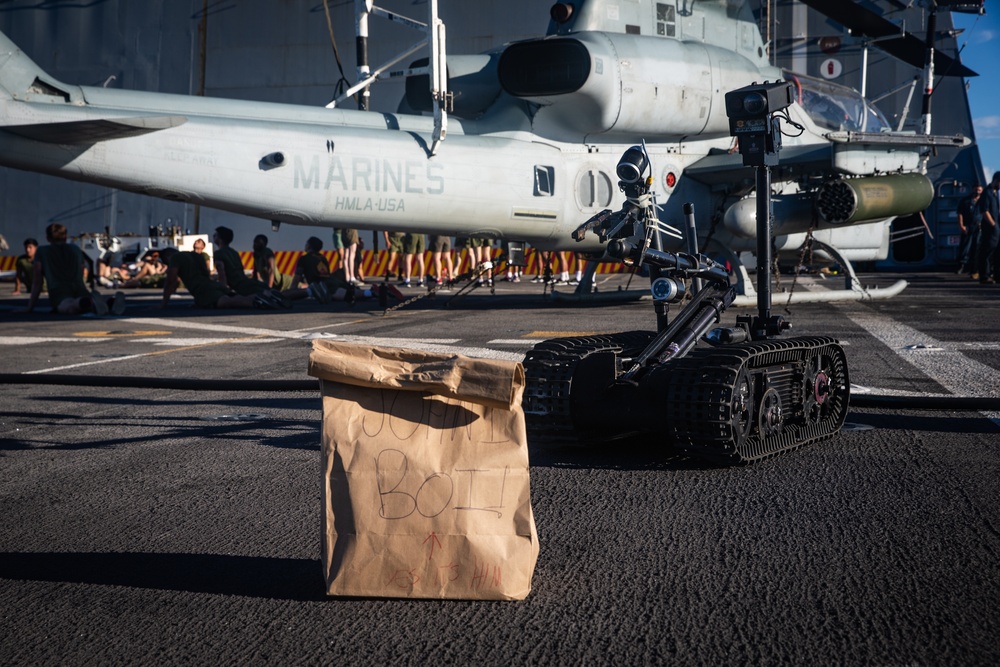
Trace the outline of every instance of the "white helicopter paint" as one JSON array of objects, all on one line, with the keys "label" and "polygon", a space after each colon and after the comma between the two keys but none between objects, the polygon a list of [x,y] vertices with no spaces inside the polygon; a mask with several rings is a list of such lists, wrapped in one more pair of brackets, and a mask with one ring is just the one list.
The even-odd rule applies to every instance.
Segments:
[{"label": "white helicopter paint", "polygon": [[[558,249],[601,254],[604,246],[592,234],[582,243],[572,241],[570,232],[599,210],[620,205],[614,174],[616,160],[627,147],[644,140],[650,155],[663,221],[680,228],[683,202],[696,204],[699,239],[713,239],[706,248],[738,263],[739,252],[755,250],[756,242],[744,224],[712,224],[712,219],[750,195],[753,178],[732,150],[723,94],[752,82],[782,79],[782,72],[768,64],[753,14],[742,3],[718,0],[695,3],[684,13],[670,3],[638,2],[619,4],[596,0],[578,2],[568,20],[550,22],[548,39],[516,43],[487,57],[451,57],[449,63],[469,74],[450,83],[452,91],[493,86],[494,97],[450,116],[445,140],[434,148],[435,118],[413,114],[390,114],[209,98],[71,85],[51,78],[2,33],[0,41],[0,164],[286,223],[478,236],[527,242],[540,249]],[[818,183],[844,175],[859,176],[915,171],[919,164],[918,147],[835,141],[800,104],[788,107],[789,118],[803,128],[798,136],[785,138],[782,174],[774,180],[776,194],[811,197]],[[889,217],[848,226],[825,225],[811,213],[790,217],[775,244],[779,252],[795,252],[811,232],[842,262],[885,258]],[[549,56],[553,47],[572,53],[572,85],[539,86],[523,73],[561,74]],[[862,132],[868,115],[862,105],[858,118]],[[526,68],[534,49],[543,58]],[[857,291],[847,289],[844,298],[857,298]],[[659,9],[670,6],[672,22]]]}]

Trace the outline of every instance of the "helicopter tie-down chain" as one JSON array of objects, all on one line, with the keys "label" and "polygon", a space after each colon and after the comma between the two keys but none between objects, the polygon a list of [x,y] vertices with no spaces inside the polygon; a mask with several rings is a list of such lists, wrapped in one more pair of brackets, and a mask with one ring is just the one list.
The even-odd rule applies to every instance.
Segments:
[{"label": "helicopter tie-down chain", "polygon": [[[440,290],[466,280],[466,284],[452,298],[456,297],[483,285],[476,282],[491,269],[502,271],[507,260],[506,255],[501,255],[492,262],[485,262],[447,282],[439,284],[430,284],[426,291],[417,294],[391,307],[384,307],[383,316],[400,309],[427,297],[434,296]],[[490,293],[494,292],[492,285]]]}]

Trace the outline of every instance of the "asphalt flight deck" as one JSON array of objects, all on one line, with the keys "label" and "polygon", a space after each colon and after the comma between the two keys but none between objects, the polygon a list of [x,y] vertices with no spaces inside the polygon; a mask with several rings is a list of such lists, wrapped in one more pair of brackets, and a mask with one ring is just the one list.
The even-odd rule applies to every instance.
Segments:
[{"label": "asphalt flight deck", "polygon": [[[385,315],[374,301],[323,306],[305,302],[288,311],[215,311],[195,309],[183,293],[159,311],[159,292],[131,291],[125,316],[114,318],[67,318],[13,313],[24,301],[5,290],[0,301],[0,373],[121,378],[122,386],[72,386],[13,381],[0,388],[0,662],[11,665],[156,664],[443,664],[638,665],[849,664],[853,665],[998,664],[1000,618],[1000,413],[994,405],[1000,394],[1000,290],[944,273],[864,275],[863,282],[885,286],[904,277],[911,285],[891,301],[786,306],[779,292],[772,309],[793,321],[792,335],[831,336],[845,344],[854,392],[846,429],[835,438],[742,468],[712,467],[649,443],[622,443],[595,451],[565,447],[531,450],[532,503],[542,546],[531,593],[523,602],[452,602],[325,598],[320,565],[320,399],[315,391],[255,391],[255,381],[304,380],[311,341],[318,337],[518,359],[540,339],[655,327],[649,301],[597,306],[555,302],[536,283],[501,283],[451,301],[444,292]],[[192,390],[146,387],[128,380],[146,377],[242,381],[239,389]],[[936,410],[906,402],[915,395],[981,399]],[[624,287],[627,276],[601,277],[602,292]],[[825,289],[824,280],[812,276],[795,289]],[[888,407],[866,397],[900,397]]]}]

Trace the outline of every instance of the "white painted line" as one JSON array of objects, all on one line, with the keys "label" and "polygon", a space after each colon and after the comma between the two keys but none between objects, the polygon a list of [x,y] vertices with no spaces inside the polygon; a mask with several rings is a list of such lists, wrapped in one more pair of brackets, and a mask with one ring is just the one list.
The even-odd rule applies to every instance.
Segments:
[{"label": "white painted line", "polygon": [[[926,334],[867,308],[863,311],[842,306],[836,306],[850,319],[888,347],[902,359],[927,375],[953,394],[961,396],[984,397],[1000,397],[1000,389],[996,382],[997,370],[968,358],[959,352],[948,348],[948,344],[941,342]],[[984,412],[983,415],[1000,426],[1000,412]],[[912,348],[916,344],[924,347]]]},{"label": "white painted line", "polygon": [[231,343],[244,343],[248,344],[280,342],[286,338],[265,338],[261,337],[243,338],[189,338],[167,337],[147,337],[137,338],[117,336],[80,336],[63,338],[55,337],[0,337],[0,345],[19,346],[43,343],[91,343],[106,342],[151,343],[157,345],[184,346],[196,345],[215,344],[226,342]]},{"label": "white painted line", "polygon": [[341,322],[325,324],[301,329],[295,330],[296,333],[301,332],[318,331],[316,330],[325,329],[336,328],[353,324],[360,322],[367,321],[366,319],[361,319],[357,320],[350,320]]},{"label": "white painted line", "polygon": [[210,324],[194,320],[179,320],[160,318],[141,318],[120,320],[148,326],[171,327],[177,329],[196,329],[200,331],[236,334],[243,336],[266,336],[287,339],[301,339],[303,335],[296,332],[291,332],[269,329]]},{"label": "white painted line", "polygon": [[200,346],[227,343],[251,344],[270,343],[280,342],[285,339],[277,338],[258,338],[236,339],[214,338],[183,338],[161,337],[148,338],[128,339],[129,343],[145,343],[159,346],[180,347]]},{"label": "white painted line", "polygon": [[160,353],[145,353],[147,354],[126,355],[126,356],[103,359],[95,361],[86,362],[59,367],[43,369],[32,371],[27,371],[23,374],[38,374],[49,373],[83,367],[140,358]]},{"label": "white painted line", "polygon": [[413,338],[391,337],[380,337],[353,335],[312,335],[302,337],[309,340],[320,339],[350,343],[382,345],[392,347],[411,347],[421,344],[428,344],[440,346],[457,344],[462,339],[452,338]]},{"label": "white painted line", "polygon": [[494,339],[487,342],[487,344],[523,346],[532,347],[537,344],[541,340],[517,339]]},{"label": "white painted line", "polygon": [[39,337],[13,336],[11,337],[0,337],[0,345],[8,345],[13,346],[28,345],[40,343],[61,343],[84,342],[98,342],[112,340],[110,337]]},{"label": "white painted line", "polygon": [[[447,345],[459,342],[462,339],[452,338],[428,339],[356,336],[336,334],[328,334],[321,332],[303,333],[311,329],[287,331],[249,327],[206,324],[202,322],[161,318],[144,318],[124,321],[153,326],[196,329],[200,331],[225,333],[246,336],[260,336],[283,339],[306,340],[321,339],[333,339],[346,342],[369,343],[376,340],[377,344],[396,347],[409,347],[427,343],[441,345]],[[329,328],[337,325],[325,325],[317,328]],[[345,322],[340,325],[350,324]]]},{"label": "white painted line", "polygon": [[994,342],[953,342],[951,343],[942,344],[947,348],[948,347],[957,349],[976,350],[1000,350],[1000,343]]},{"label": "white painted line", "polygon": [[348,342],[361,343],[370,343],[375,342],[381,345],[397,347],[405,347],[418,345],[449,346],[461,341],[461,339],[431,339],[409,338],[385,337],[353,336],[343,336],[339,338]]},{"label": "white painted line", "polygon": [[857,385],[851,383],[851,396],[873,394],[877,396],[883,396],[923,398],[954,398],[954,394],[946,394],[930,393],[923,391],[905,390],[886,388],[874,388]]}]

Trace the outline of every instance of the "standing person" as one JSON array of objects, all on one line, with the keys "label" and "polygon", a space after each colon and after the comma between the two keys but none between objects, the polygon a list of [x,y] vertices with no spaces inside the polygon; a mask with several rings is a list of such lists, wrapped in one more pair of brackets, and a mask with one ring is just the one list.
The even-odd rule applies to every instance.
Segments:
[{"label": "standing person", "polygon": [[229,227],[220,226],[215,229],[213,241],[217,248],[214,254],[214,261],[219,282],[225,287],[241,295],[255,295],[263,292],[269,288],[263,282],[247,277],[239,253],[230,247],[234,236],[233,232]]},{"label": "standing person", "polygon": [[558,251],[553,253],[557,263],[560,267],[558,277],[556,281],[556,285],[567,285],[571,284],[569,271],[570,267],[570,251]]},{"label": "standing person", "polygon": [[537,266],[537,273],[535,277],[531,279],[531,283],[543,283],[547,284],[552,280],[551,264],[552,252],[536,250]]},{"label": "standing person", "polygon": [[569,253],[575,260],[576,264],[575,277],[570,280],[568,284],[575,286],[580,284],[583,279],[583,270],[586,260],[577,253]]},{"label": "standing person", "polygon": [[357,283],[357,285],[362,286],[366,283],[366,280],[364,270],[364,250],[365,246],[364,239],[359,236],[356,248],[354,268],[354,272]]},{"label": "standing person", "polygon": [[355,273],[356,259],[359,237],[357,229],[345,229],[341,231],[344,247],[341,262],[345,275],[346,282],[351,285],[359,285],[360,283]]},{"label": "standing person", "polygon": [[[454,246],[456,253],[457,272],[462,273],[462,267],[464,262],[468,259],[469,271],[475,272],[477,256],[472,246],[472,239],[465,236],[456,236]],[[463,250],[465,255],[465,259],[463,259]]]},{"label": "standing person", "polygon": [[408,287],[411,286],[411,278],[415,258],[418,268],[417,279],[415,285],[418,287],[422,287],[424,283],[423,278],[426,272],[426,268],[424,255],[426,246],[425,235],[421,233],[409,233],[404,236],[403,242],[404,256],[404,286]]},{"label": "standing person", "polygon": [[[432,251],[432,263],[436,285],[441,286],[446,282],[450,285],[455,278],[454,265],[451,252],[450,241],[450,237],[443,235],[431,235],[429,244]],[[447,279],[442,278],[447,274]]]},{"label": "standing person", "polygon": [[559,284],[569,284],[569,263],[567,257],[569,253],[566,251],[538,251],[540,256],[538,271],[538,275],[532,279],[532,283]]},{"label": "standing person", "polygon": [[30,293],[32,289],[34,273],[34,260],[38,246],[37,240],[33,238],[27,238],[24,242],[25,253],[15,259],[15,286],[12,294],[17,295],[22,294],[22,289]]},{"label": "standing person", "polygon": [[470,242],[474,270],[478,271],[477,284],[484,285],[493,286],[492,259],[491,255],[492,247],[490,240],[481,238],[471,237]]},{"label": "standing person", "polygon": [[993,174],[992,181],[979,200],[979,207],[982,214],[980,229],[978,273],[980,284],[995,284],[997,280],[998,262],[996,257],[1000,243],[1000,170]]},{"label": "standing person", "polygon": [[403,279],[402,272],[402,268],[399,262],[399,257],[403,250],[403,243],[404,233],[400,232],[388,232],[384,231],[383,234],[388,254],[388,259],[384,279],[387,283],[394,274],[400,283]]},{"label": "standing person", "polygon": [[[259,233],[253,240],[253,270],[252,277],[272,289],[283,291],[292,287],[292,277],[279,271],[277,267],[274,251],[268,247],[268,236]],[[339,238],[339,232],[334,235]]]},{"label": "standing person", "polygon": [[509,282],[520,282],[522,273],[520,266],[514,266],[510,263],[511,259],[510,252],[510,241],[504,241],[502,246],[504,254],[507,258],[507,271],[505,280]]},{"label": "standing person", "polygon": [[125,298],[123,292],[117,292],[112,300],[107,300],[95,291],[88,291],[84,278],[85,259],[81,250],[77,245],[67,243],[67,228],[59,223],[52,223],[46,229],[46,237],[49,244],[36,250],[33,265],[32,289],[28,305],[24,312],[32,312],[36,306],[39,298],[43,279],[47,285],[52,312],[62,314],[78,314],[90,312],[105,316],[110,310],[116,315],[124,314]]},{"label": "standing person", "polygon": [[983,192],[983,187],[977,183],[973,189],[972,194],[960,202],[957,210],[958,222],[962,236],[959,248],[959,267],[956,273],[961,274],[968,269],[971,274],[972,279],[978,279],[977,261],[979,236],[982,213],[979,209],[979,201]]}]

